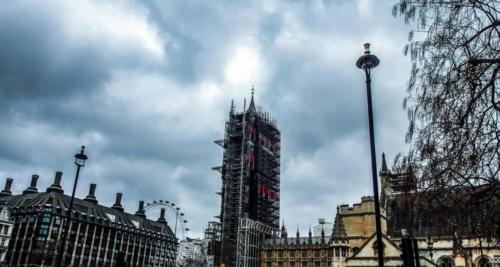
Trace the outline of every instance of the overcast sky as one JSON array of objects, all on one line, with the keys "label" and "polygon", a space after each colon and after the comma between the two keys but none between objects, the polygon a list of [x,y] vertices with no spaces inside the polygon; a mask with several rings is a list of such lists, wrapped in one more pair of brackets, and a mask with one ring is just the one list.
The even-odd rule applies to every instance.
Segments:
[{"label": "overcast sky", "polygon": [[[52,183],[55,171],[64,171],[63,186],[68,194],[75,175],[73,155],[85,144],[89,159],[81,174],[77,195],[82,198],[87,194],[89,183],[97,183],[97,198],[103,205],[112,205],[116,192],[122,192],[125,211],[135,213],[138,201],[167,200],[177,203],[185,213],[192,236],[199,236],[209,220],[219,213],[221,199],[215,193],[221,186],[220,175],[209,168],[222,164],[222,150],[212,141],[222,137],[231,101],[241,110],[244,97],[249,98],[251,85],[255,85],[256,103],[276,117],[282,136],[281,217],[294,232],[297,225],[303,232],[319,218],[333,220],[337,204],[359,202],[362,195],[372,195],[364,73],[355,67],[355,61],[362,54],[364,41],[372,43],[372,53],[380,57],[381,65],[373,71],[373,89],[378,165],[383,150],[391,161],[395,154],[406,149],[404,138],[408,122],[402,104],[411,63],[402,53],[408,29],[400,19],[392,18],[391,9],[395,1],[366,0],[242,1],[97,1],[0,1],[0,184],[2,188],[6,177],[14,177],[13,191],[19,193],[28,186],[32,173],[40,174],[39,190],[43,190]],[[158,214],[152,211],[149,216],[155,220]]]}]

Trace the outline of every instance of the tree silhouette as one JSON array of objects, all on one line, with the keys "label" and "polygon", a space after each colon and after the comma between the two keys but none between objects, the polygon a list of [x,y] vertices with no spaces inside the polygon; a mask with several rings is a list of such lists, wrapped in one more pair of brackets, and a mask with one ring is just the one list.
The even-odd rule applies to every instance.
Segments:
[{"label": "tree silhouette", "polygon": [[[407,87],[408,95],[404,101],[404,106],[407,111],[409,122],[406,140],[411,146],[404,160],[410,163],[417,178],[419,196],[418,203],[422,208],[435,216],[442,215],[444,221],[460,235],[491,237],[499,238],[500,212],[500,189],[499,183],[500,157],[500,92],[499,88],[500,54],[500,25],[498,0],[400,0],[393,8],[393,15],[402,17],[406,23],[415,23],[416,27],[409,34],[409,41],[404,50],[405,55],[409,55],[413,63],[411,74]],[[447,213],[435,213],[446,209]]]}]

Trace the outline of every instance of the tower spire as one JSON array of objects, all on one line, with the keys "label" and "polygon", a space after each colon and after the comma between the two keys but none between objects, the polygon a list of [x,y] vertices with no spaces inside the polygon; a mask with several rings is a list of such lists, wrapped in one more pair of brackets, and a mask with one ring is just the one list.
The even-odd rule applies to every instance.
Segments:
[{"label": "tower spire", "polygon": [[255,88],[254,90],[254,85],[252,85],[251,92],[251,99],[248,110],[251,111],[249,110],[253,111],[256,111],[254,100],[254,94]]},{"label": "tower spire", "polygon": [[386,160],[384,151],[382,154],[382,162],[381,173],[387,173],[388,171]]},{"label": "tower spire", "polygon": [[346,238],[347,236],[343,222],[340,213],[340,209],[338,205],[337,207],[337,211],[332,232],[331,238],[334,240],[341,240]]}]

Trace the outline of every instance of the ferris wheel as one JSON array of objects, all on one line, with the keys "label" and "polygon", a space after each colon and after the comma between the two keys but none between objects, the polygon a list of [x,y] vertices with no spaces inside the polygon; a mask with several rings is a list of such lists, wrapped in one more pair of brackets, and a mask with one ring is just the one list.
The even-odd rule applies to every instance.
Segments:
[{"label": "ferris wheel", "polygon": [[147,202],[144,208],[145,212],[150,211],[157,209],[165,208],[167,213],[166,218],[171,228],[173,227],[174,234],[178,240],[183,240],[187,237],[187,233],[191,230],[187,226],[188,221],[185,219],[185,215],[183,211],[174,203],[169,201],[163,200],[156,200],[151,202]]}]

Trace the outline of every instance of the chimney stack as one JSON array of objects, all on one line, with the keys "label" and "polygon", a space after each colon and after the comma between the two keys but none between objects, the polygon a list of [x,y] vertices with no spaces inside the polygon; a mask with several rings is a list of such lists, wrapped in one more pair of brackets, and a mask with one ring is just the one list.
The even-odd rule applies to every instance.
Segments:
[{"label": "chimney stack", "polygon": [[159,219],[156,221],[162,223],[167,224],[167,221],[165,217],[165,213],[166,209],[165,208],[161,208],[161,213]]},{"label": "chimney stack", "polygon": [[38,193],[37,184],[37,182],[39,178],[39,176],[33,173],[30,186],[25,190],[23,191],[23,195],[33,193]]},{"label": "chimney stack", "polygon": [[63,173],[59,171],[57,171],[55,175],[54,182],[49,188],[47,188],[46,192],[51,192],[64,193],[64,191],[61,186],[61,181]]},{"label": "chimney stack", "polygon": [[115,202],[111,208],[117,210],[121,212],[125,211],[124,210],[121,204],[122,194],[123,193],[117,193],[116,196]]},{"label": "chimney stack", "polygon": [[139,207],[138,211],[136,211],[135,215],[143,218],[146,218],[144,207],[144,201],[140,200],[142,201],[139,201]]},{"label": "chimney stack", "polygon": [[84,200],[92,203],[97,204],[98,202],[95,196],[96,186],[96,184],[95,183],[91,183],[89,189],[89,193]]},{"label": "chimney stack", "polygon": [[11,178],[7,178],[6,181],[4,189],[0,192],[0,196],[11,196],[12,194],[11,189],[13,181],[13,179]]}]

